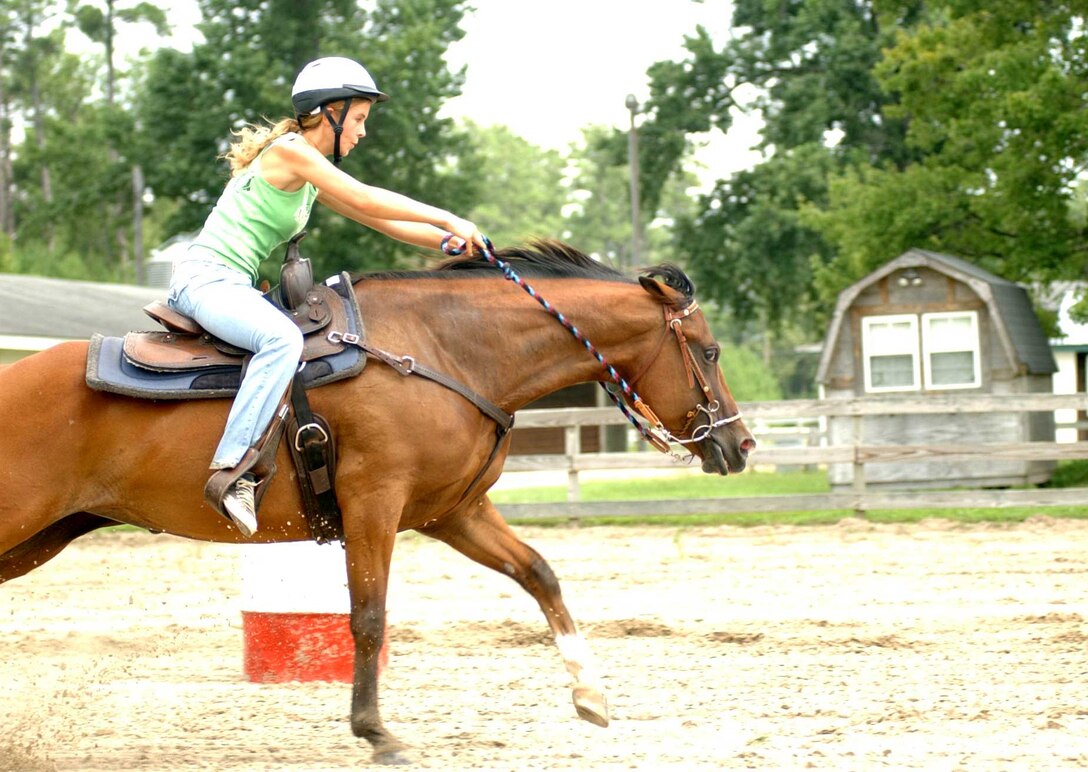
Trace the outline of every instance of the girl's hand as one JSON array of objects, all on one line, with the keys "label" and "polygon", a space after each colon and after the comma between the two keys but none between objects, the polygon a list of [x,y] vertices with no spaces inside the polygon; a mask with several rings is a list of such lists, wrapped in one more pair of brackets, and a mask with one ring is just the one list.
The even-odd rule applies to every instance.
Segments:
[{"label": "girl's hand", "polygon": [[467,251],[466,246],[466,242],[452,233],[447,233],[442,239],[440,243],[440,251],[449,256],[459,256],[464,255]]},{"label": "girl's hand", "polygon": [[458,239],[468,247],[468,255],[473,255],[477,249],[483,249],[485,246],[484,237],[475,224],[462,218],[452,217],[447,225],[447,229]]}]

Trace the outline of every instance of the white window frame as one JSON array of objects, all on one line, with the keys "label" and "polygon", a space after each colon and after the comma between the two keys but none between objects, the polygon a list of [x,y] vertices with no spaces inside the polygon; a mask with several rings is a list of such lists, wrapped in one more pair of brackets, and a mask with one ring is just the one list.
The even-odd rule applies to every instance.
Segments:
[{"label": "white window frame", "polygon": [[[937,312],[921,314],[921,330],[924,382],[926,390],[952,390],[978,388],[982,386],[981,373],[980,338],[978,316],[977,311],[953,311],[951,312]],[[972,354],[973,374],[973,381],[969,383],[936,385],[932,383],[931,355],[936,353],[963,352],[968,350]],[[942,346],[940,341],[933,340],[929,332],[928,322],[933,319],[947,318],[965,317],[970,319],[972,331],[971,348],[967,349],[959,346],[953,347]]]},{"label": "white window frame", "polygon": [[[919,345],[919,316],[915,314],[896,314],[867,316],[861,318],[863,368],[864,372],[865,390],[872,393],[917,391],[921,389],[921,353]],[[871,356],[901,355],[910,354],[912,358],[912,384],[903,386],[874,386],[872,382]],[[870,328],[876,324],[890,324],[909,322],[913,335],[914,345],[911,351],[872,352]]]}]

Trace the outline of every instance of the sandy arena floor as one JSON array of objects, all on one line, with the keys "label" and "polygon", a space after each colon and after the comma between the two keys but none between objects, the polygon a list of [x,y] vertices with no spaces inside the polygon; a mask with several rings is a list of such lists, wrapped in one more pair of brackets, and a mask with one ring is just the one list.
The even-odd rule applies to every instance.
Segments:
[{"label": "sandy arena floor", "polygon": [[[936,520],[913,526],[878,526],[851,519],[832,527],[519,529],[549,559],[598,658],[613,712],[613,726],[601,730],[575,718],[564,669],[534,603],[509,580],[481,569],[442,545],[408,534],[398,544],[390,606],[391,662],[383,678],[383,707],[388,727],[409,745],[417,767],[439,769],[865,769],[1008,770],[1088,768],[1088,522],[1035,518],[1020,526],[959,526]],[[369,748],[352,737],[347,722],[351,688],[343,684],[256,685],[243,680],[238,548],[143,534],[109,533],[86,538],[37,571],[0,587],[0,770],[347,770],[369,766]]]}]

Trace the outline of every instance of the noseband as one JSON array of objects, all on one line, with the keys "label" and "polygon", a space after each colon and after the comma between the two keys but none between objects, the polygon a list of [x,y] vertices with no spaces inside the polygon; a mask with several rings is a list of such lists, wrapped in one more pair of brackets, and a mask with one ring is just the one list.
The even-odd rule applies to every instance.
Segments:
[{"label": "noseband", "polygon": [[[696,365],[681,326],[684,320],[700,309],[694,300],[681,309],[664,306],[665,330],[649,361],[638,373],[635,379],[628,383],[581,332],[561,313],[556,310],[517,274],[510,265],[495,256],[491,242],[485,238],[485,248],[480,252],[487,261],[501,270],[506,278],[519,286],[531,296],[583,345],[598,361],[614,385],[602,384],[609,396],[645,440],[659,451],[681,458],[671,451],[670,444],[694,445],[706,439],[714,429],[735,422],[743,416],[739,410],[734,415],[718,417],[723,405],[713,395],[709,381]],[[689,437],[679,436],[670,431],[656,414],[634,390],[633,384],[649,370],[660,353],[671,329],[674,334],[682,355],[690,389],[697,383],[706,399],[706,404],[698,404],[687,412],[685,424],[678,434]],[[463,253],[463,248],[450,249],[450,235],[441,242],[443,251],[451,255]],[[627,400],[649,425],[643,424],[627,409]],[[694,425],[700,415],[706,415],[706,423]]]}]

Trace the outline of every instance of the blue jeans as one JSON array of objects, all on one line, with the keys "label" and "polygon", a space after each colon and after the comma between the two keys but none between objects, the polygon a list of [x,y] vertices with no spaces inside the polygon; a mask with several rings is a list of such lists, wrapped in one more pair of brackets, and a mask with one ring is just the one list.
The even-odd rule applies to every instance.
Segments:
[{"label": "blue jeans", "polygon": [[187,258],[175,265],[167,303],[179,312],[196,320],[205,330],[235,346],[254,352],[253,356],[230,411],[224,433],[211,462],[211,469],[229,469],[237,465],[248,448],[255,445],[268,426],[297,369],[303,346],[302,334],[295,324],[256,290],[247,275],[193,249]]}]

